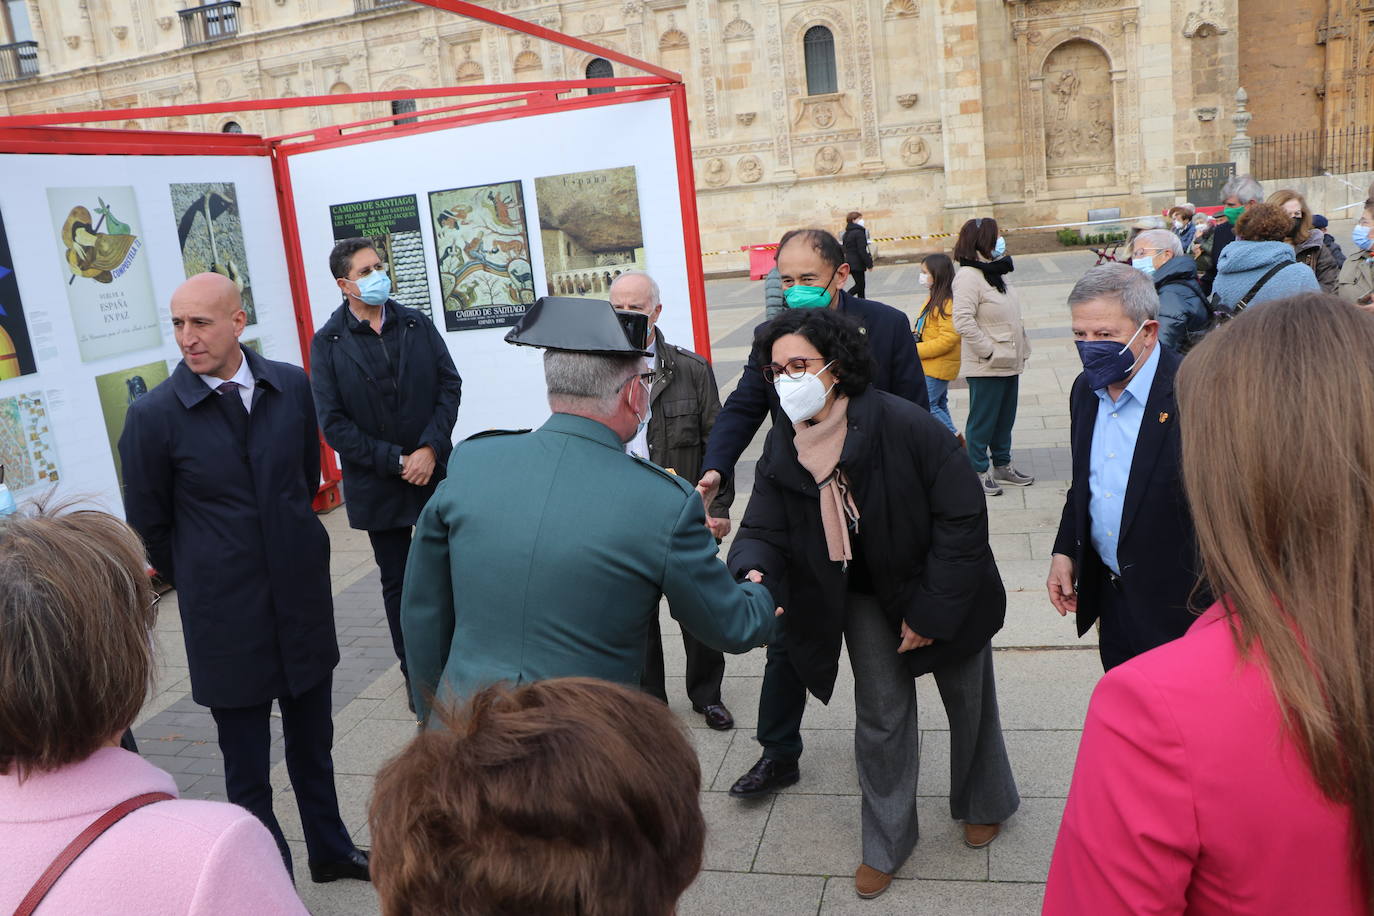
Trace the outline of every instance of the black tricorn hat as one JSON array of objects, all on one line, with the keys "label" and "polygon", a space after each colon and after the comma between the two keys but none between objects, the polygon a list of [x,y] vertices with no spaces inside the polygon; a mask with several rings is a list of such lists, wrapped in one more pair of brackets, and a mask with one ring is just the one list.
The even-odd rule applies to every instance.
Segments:
[{"label": "black tricorn hat", "polygon": [[608,301],[573,297],[542,297],[533,304],[504,338],[509,343],[540,348],[608,356],[648,356],[648,315],[636,312],[615,310]]}]

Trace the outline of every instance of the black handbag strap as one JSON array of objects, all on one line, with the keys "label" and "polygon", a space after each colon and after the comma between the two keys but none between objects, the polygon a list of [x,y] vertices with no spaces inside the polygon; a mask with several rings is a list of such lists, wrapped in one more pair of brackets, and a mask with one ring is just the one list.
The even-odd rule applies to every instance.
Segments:
[{"label": "black handbag strap", "polygon": [[1264,285],[1276,274],[1285,267],[1290,266],[1287,262],[1280,262],[1269,269],[1236,304],[1235,311],[1240,311],[1246,308]]}]

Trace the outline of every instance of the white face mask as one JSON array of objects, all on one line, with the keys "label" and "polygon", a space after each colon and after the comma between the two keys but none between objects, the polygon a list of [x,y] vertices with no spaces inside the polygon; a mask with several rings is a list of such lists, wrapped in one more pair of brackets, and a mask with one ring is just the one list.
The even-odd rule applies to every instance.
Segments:
[{"label": "white face mask", "polygon": [[[807,373],[799,378],[792,378],[785,375],[779,375],[774,382],[781,406],[791,422],[796,425],[812,418],[824,408],[830,388],[826,388],[818,377],[819,373]],[[833,361],[822,367],[821,373],[833,365]]]},{"label": "white face mask", "polygon": [[930,279],[928,275],[922,272],[919,276],[919,281],[922,286],[930,286]]}]

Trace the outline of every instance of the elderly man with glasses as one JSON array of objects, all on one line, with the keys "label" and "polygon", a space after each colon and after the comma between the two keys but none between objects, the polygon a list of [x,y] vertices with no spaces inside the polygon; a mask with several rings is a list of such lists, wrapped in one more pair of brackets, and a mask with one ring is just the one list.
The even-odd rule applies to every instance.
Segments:
[{"label": "elderly man with glasses", "polygon": [[1177,352],[1184,352],[1187,348],[1188,332],[1203,329],[1208,319],[1205,297],[1198,279],[1196,260],[1184,253],[1180,238],[1167,228],[1143,231],[1132,242],[1132,266],[1150,278],[1159,297],[1159,342]]}]

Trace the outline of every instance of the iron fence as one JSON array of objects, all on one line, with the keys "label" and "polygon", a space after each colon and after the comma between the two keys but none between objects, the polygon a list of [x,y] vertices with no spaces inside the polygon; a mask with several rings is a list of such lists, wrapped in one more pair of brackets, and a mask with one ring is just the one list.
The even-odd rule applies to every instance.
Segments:
[{"label": "iron fence", "polygon": [[1259,180],[1316,176],[1328,171],[1337,174],[1374,170],[1374,129],[1367,125],[1329,131],[1321,130],[1281,135],[1255,137],[1251,155],[1251,172]]},{"label": "iron fence", "polygon": [[226,0],[179,11],[185,45],[189,46],[207,43],[234,36],[239,33],[239,10],[242,4],[236,0]]},{"label": "iron fence", "polygon": [[36,41],[25,41],[11,44],[0,45],[0,82],[14,81],[38,75],[38,45]]},{"label": "iron fence", "polygon": [[388,8],[398,7],[409,4],[410,0],[354,0],[355,12],[359,13]]}]

